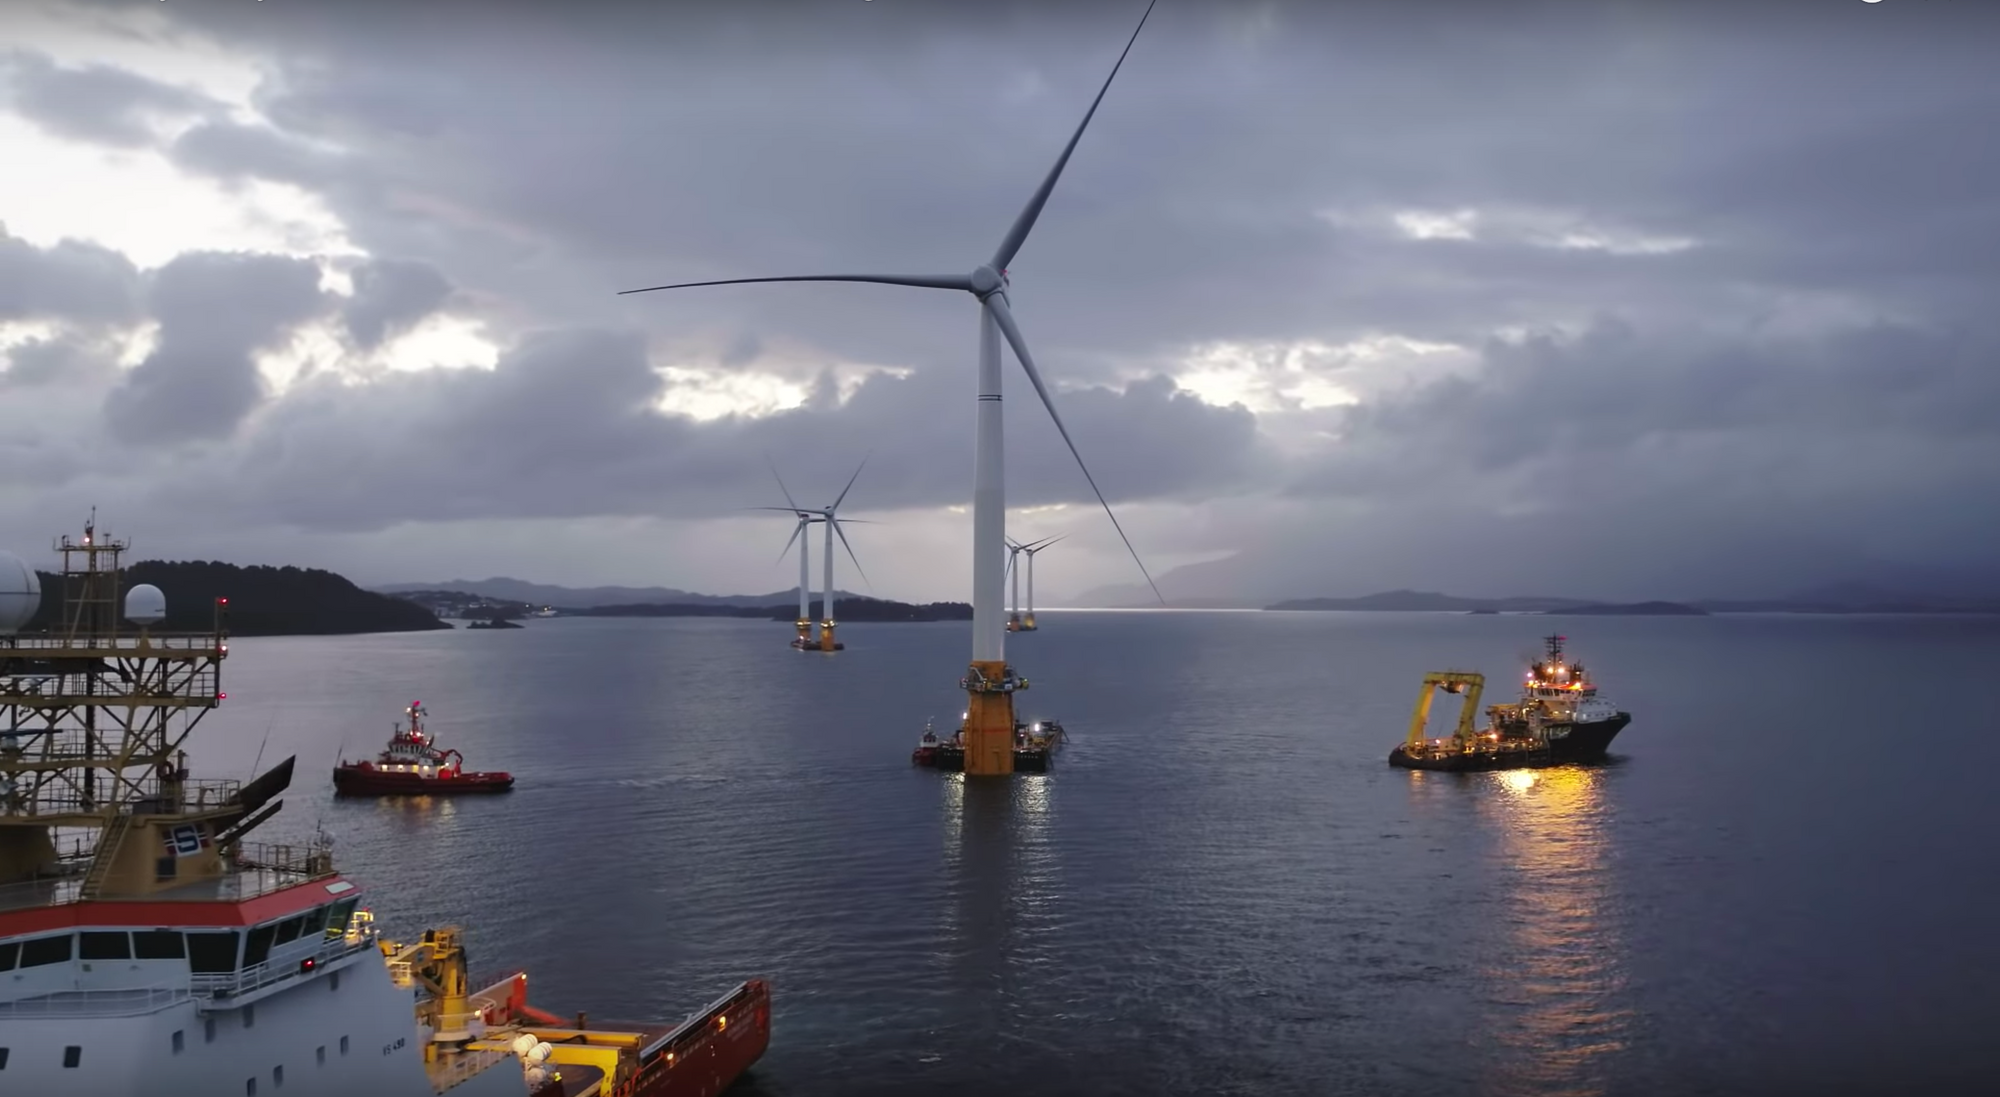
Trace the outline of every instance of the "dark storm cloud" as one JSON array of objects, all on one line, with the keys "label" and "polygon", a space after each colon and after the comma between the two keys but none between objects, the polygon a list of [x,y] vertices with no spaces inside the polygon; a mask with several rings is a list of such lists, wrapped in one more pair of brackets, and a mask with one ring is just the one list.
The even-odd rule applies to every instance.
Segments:
[{"label": "dark storm cloud", "polygon": [[252,355],[278,345],[297,325],[323,311],[331,302],[319,289],[320,271],[311,261],[276,256],[208,252],[183,254],[153,273],[149,290],[150,315],[159,323],[156,349],[125,376],[105,400],[104,413],[119,438],[138,444],[161,444],[226,437],[265,397],[268,389]]},{"label": "dark storm cloud", "polygon": [[[1641,596],[1720,593],[1709,581],[1782,577],[1809,556],[1826,568],[1994,543],[1975,499],[1993,491],[1991,289],[2000,248],[2000,146],[1982,139],[2000,105],[1990,59],[2000,7],[1935,0],[1453,4],[1162,0],[1013,270],[1015,309],[1045,373],[1070,383],[1173,370],[1190,346],[1218,341],[1338,343],[1379,332],[1474,347],[1477,370],[1400,394],[1377,378],[1363,407],[1264,416],[1202,407],[1161,383],[1063,392],[1063,408],[1107,491],[1120,498],[1192,498],[1290,486],[1289,509],[1244,536],[1235,576],[1324,588],[1539,572],[1557,529],[1569,575]],[[1133,3],[450,3],[263,4],[178,0],[155,8],[264,60],[274,72],[255,97],[274,129],[211,120],[179,138],[176,162],[220,178],[289,181],[323,197],[367,252],[427,261],[502,338],[557,327],[509,352],[501,369],[299,387],[257,421],[246,502],[303,522],[361,529],[412,516],[704,511],[763,500],[761,451],[818,470],[877,445],[866,487],[887,505],[965,501],[975,311],[964,297],[872,286],[748,286],[615,298],[611,290],[685,279],[848,270],[956,272],[985,258],[1067,137],[1143,5]],[[660,386],[624,325],[644,326],[659,362],[768,370],[777,354],[913,368],[910,379],[875,378],[843,406],[825,382],[803,410],[694,425],[635,412]],[[1090,499],[1010,364],[1010,500]],[[1468,240],[1408,238],[1393,214],[1471,210]],[[1561,326],[1584,334],[1538,342],[1492,342],[1496,329]],[[1306,454],[1278,469],[1266,443],[1282,434]]]},{"label": "dark storm cloud", "polygon": [[[1197,338],[1299,338],[1382,325],[1437,338],[1603,298],[1602,271],[1615,268],[1629,308],[1705,308],[1727,278],[1759,284],[1826,278],[1828,252],[1859,258],[1885,248],[1923,255],[1953,199],[1989,208],[1997,183],[1990,144],[1969,139],[1994,95],[1977,42],[1993,21],[1968,4],[1885,15],[1855,2],[1741,6],[1559,3],[1455,6],[1450,19],[1418,20],[1398,5],[1165,3],[1155,15],[1016,268],[1017,293],[1066,303],[1022,319],[1044,345],[1093,355],[1151,353]],[[847,357],[938,358],[965,342],[964,325],[899,291],[724,290],[677,302],[608,303],[606,290],[673,279],[840,269],[955,269],[983,258],[1055,154],[1142,4],[886,4],[642,5],[603,2],[561,8],[452,5],[335,10],[300,4],[253,21],[202,3],[175,9],[213,31],[301,58],[262,100],[282,126],[364,151],[379,178],[340,197],[365,247],[402,255],[442,246],[464,255],[467,285],[542,302],[551,319],[586,315],[665,327],[693,322],[808,337]],[[1499,287],[1460,272],[1467,253],[1329,227],[1312,214],[1326,207],[1512,205],[1585,209],[1632,232],[1697,236],[1718,251],[1714,261],[1545,254]],[[1881,293],[1930,292],[1900,271],[1857,265],[1851,276]],[[1996,254],[1958,236],[1954,251],[1974,263]],[[1520,259],[1519,248],[1495,251],[1488,268]],[[510,249],[509,232],[546,246]]]},{"label": "dark storm cloud", "polygon": [[88,323],[115,323],[135,320],[140,312],[140,276],[134,264],[122,254],[95,244],[66,240],[44,249],[7,234],[0,224],[0,322],[22,320],[70,320]]},{"label": "dark storm cloud", "polygon": [[100,382],[112,376],[116,368],[115,358],[102,343],[76,334],[66,333],[53,338],[29,340],[0,351],[0,390],[45,385],[60,381]]},{"label": "dark storm cloud", "polygon": [[[905,378],[873,375],[841,406],[830,379],[807,406],[763,418],[696,421],[654,413],[649,406],[670,387],[648,362],[640,333],[577,329],[536,333],[501,358],[496,368],[391,373],[363,386],[321,377],[295,387],[259,418],[231,480],[240,484],[231,504],[312,529],[375,530],[404,521],[636,514],[709,517],[776,500],[763,453],[788,472],[796,492],[873,452],[866,478],[849,504],[869,511],[968,503],[974,399],[970,377],[938,369]],[[1155,380],[1118,393],[1093,389],[1060,394],[1059,407],[1101,486],[1114,501],[1138,500],[1196,487],[1226,487],[1246,481],[1263,460],[1249,413],[1210,407]],[[1019,384],[1010,435],[1010,500],[1018,505],[1089,497],[1082,476],[1026,386]]]},{"label": "dark storm cloud", "polygon": [[204,94],[156,81],[117,67],[98,65],[71,68],[59,66],[44,54],[23,50],[0,52],[0,86],[5,86],[3,104],[54,135],[129,147],[148,146],[156,141],[154,122],[219,112],[223,105]]},{"label": "dark storm cloud", "polygon": [[452,286],[434,267],[422,262],[402,260],[370,260],[353,271],[354,292],[343,308],[343,321],[351,338],[363,349],[375,347],[386,338],[399,334],[443,307],[451,295]]}]

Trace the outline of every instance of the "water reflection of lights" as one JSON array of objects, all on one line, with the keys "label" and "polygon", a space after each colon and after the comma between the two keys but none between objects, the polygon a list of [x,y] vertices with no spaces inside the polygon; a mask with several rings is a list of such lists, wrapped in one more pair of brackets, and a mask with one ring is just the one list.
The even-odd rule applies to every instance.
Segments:
[{"label": "water reflection of lights", "polygon": [[1610,843],[1604,769],[1576,767],[1495,772],[1489,788],[1500,794],[1480,797],[1479,808],[1498,837],[1503,900],[1511,933],[1488,976],[1500,989],[1496,997],[1503,1008],[1492,1024],[1495,1041],[1510,1053],[1494,1066],[1500,1091],[1587,1097],[1605,1092],[1604,1066],[1628,1044],[1632,1012],[1619,1003],[1625,983],[1622,941],[1604,870]]},{"label": "water reflection of lights", "polygon": [[942,927],[960,961],[972,970],[960,971],[960,978],[1008,979],[1022,961],[1031,959],[1039,937],[1052,926],[1059,905],[1058,864],[1053,837],[1056,791],[1048,775],[1019,775],[1003,780],[968,780],[961,774],[947,774],[940,802],[945,839],[944,862],[950,896]]}]

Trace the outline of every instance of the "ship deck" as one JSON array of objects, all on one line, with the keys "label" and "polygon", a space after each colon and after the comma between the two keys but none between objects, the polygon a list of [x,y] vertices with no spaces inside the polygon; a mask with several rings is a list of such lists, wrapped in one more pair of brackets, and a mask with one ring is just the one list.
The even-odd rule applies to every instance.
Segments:
[{"label": "ship deck", "polygon": [[312,851],[304,847],[266,846],[245,842],[243,861],[229,872],[138,895],[106,891],[88,900],[83,896],[84,865],[73,865],[74,871],[62,876],[0,885],[0,915],[26,911],[94,903],[195,904],[243,904],[314,881],[334,882],[338,876]]}]

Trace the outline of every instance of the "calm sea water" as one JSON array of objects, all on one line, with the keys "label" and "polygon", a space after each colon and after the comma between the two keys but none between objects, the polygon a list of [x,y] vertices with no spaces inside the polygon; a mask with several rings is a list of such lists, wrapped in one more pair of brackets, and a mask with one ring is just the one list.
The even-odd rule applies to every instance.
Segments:
[{"label": "calm sea water", "polygon": [[[774,1042],[743,1094],[1572,1094],[1969,1091],[1983,1073],[1999,966],[2000,802],[1991,789],[2000,620],[1867,617],[1540,618],[1405,614],[1046,613],[1042,631],[1009,638],[1026,714],[1059,716],[1074,736],[1051,775],[972,783],[907,764],[925,717],[953,726],[970,631],[961,624],[844,626],[845,653],[803,656],[786,648],[789,626],[747,621],[554,619],[512,631],[236,640],[226,670],[227,703],[198,730],[191,753],[210,776],[239,776],[295,753],[301,766],[272,840],[325,827],[391,933],[461,922],[477,976],[526,966],[539,1004],[604,1019],[678,1017],[749,975],[773,981]],[[1551,625],[1633,719],[1606,766],[1485,775],[1414,774],[1385,765],[1429,669],[1483,669],[1503,693]],[[404,705],[421,698],[443,743],[520,779],[503,798],[334,802],[328,773],[336,754],[378,750]]]}]

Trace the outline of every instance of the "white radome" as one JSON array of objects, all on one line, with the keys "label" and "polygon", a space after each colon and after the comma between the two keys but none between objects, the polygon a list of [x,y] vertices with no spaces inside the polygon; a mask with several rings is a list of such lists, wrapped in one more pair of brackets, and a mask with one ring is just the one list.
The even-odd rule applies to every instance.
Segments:
[{"label": "white radome", "polygon": [[40,606],[42,593],[40,580],[36,571],[18,556],[5,550],[0,550],[0,635],[12,635],[32,619]]},{"label": "white radome", "polygon": [[150,584],[139,584],[128,590],[124,605],[124,615],[128,621],[143,626],[154,625],[166,617],[166,602],[164,594],[158,587]]}]

